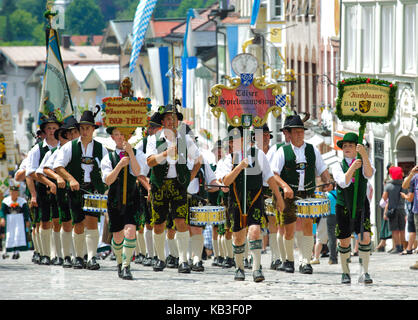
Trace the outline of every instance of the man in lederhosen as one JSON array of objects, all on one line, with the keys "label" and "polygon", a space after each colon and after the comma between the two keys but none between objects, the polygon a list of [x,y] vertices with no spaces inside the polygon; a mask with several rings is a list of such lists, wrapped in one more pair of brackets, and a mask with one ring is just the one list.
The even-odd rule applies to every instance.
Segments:
[{"label": "man in lederhosen", "polygon": [[[354,232],[363,236],[359,243],[359,261],[362,270],[359,279],[359,283],[369,284],[373,282],[368,272],[368,268],[371,249],[371,237],[370,206],[367,197],[367,181],[375,174],[375,169],[371,164],[368,154],[364,146],[358,143],[358,135],[354,133],[350,132],[344,135],[343,139],[337,142],[338,147],[343,150],[344,158],[341,163],[337,163],[332,166],[332,173],[337,185],[336,223],[336,235],[339,240],[339,244],[337,249],[340,253],[340,259],[343,273],[342,274],[341,283],[350,285],[351,281],[349,266],[349,262],[351,254],[351,234]],[[352,216],[355,178],[355,173],[357,169],[361,170],[359,175],[357,205],[354,220]],[[361,159],[356,159],[357,153],[361,154]]]},{"label": "man in lederhosen", "polygon": [[[118,266],[118,274],[122,279],[129,280],[133,279],[130,269],[130,264],[136,245],[136,240],[137,216],[139,212],[137,208],[139,203],[139,190],[136,181],[141,169],[140,164],[141,160],[128,142],[124,136],[118,128],[109,127],[105,130],[109,133],[116,144],[115,151],[110,153],[104,157],[101,163],[102,179],[109,187],[107,206],[109,218],[109,227],[110,231],[113,235],[112,242],[112,247],[115,254]],[[127,182],[126,187],[126,204],[123,206],[124,168],[128,166]]]},{"label": "man in lederhosen", "polygon": [[[312,145],[304,142],[304,134],[306,129],[302,120],[299,115],[290,115],[286,121],[286,126],[282,129],[289,129],[291,144],[280,147],[276,152],[272,161],[272,169],[275,174],[276,180],[283,191],[286,206],[281,215],[283,219],[285,231],[285,247],[287,259],[284,266],[286,272],[294,272],[294,258],[293,254],[294,246],[294,236],[297,216],[296,213],[295,196],[303,199],[312,197],[316,188],[316,176],[319,175],[324,183],[329,184],[328,188],[332,188],[332,184],[330,184],[330,176],[326,166],[318,149]],[[314,243],[312,231],[313,225],[313,219],[307,218],[302,218],[303,238],[301,249],[302,255],[302,263],[299,267],[299,272],[306,274],[312,274],[313,270],[310,264]],[[326,192],[330,189],[324,189]]]},{"label": "man in lederhosen", "polygon": [[[178,121],[182,116],[175,106],[169,104],[158,109],[161,115],[161,122],[163,129],[153,136],[149,138],[147,146],[147,163],[151,169],[151,174],[150,178],[151,188],[152,219],[154,223],[154,231],[153,236],[154,246],[157,252],[158,260],[154,267],[154,271],[162,271],[165,267],[165,252],[164,254],[166,220],[171,216],[174,221],[179,253],[179,262],[178,273],[190,273],[191,269],[187,262],[187,250],[190,236],[186,222],[188,213],[187,192],[187,187],[196,174],[200,166],[198,159],[200,155],[199,151],[192,138],[183,132],[177,132]],[[196,163],[191,172],[187,166],[187,159],[189,157]]]},{"label": "man in lederhosen", "polygon": [[[71,268],[72,266],[71,254],[72,246],[72,232],[73,228],[68,196],[68,191],[65,180],[53,170],[55,161],[58,153],[56,148],[50,150],[51,156],[47,159],[48,153],[45,157],[40,167],[37,171],[37,173],[42,173],[54,181],[57,187],[56,190],[56,198],[58,206],[59,216],[59,222],[62,228],[59,235],[61,242],[63,261],[61,264],[58,260],[58,265],[62,264],[63,268]],[[61,128],[55,132],[60,142],[59,148],[61,148],[67,143],[79,137],[78,124],[75,118],[72,115]]]},{"label": "man in lederhosen", "polygon": [[98,128],[94,120],[95,116],[100,110],[99,106],[96,114],[89,110],[84,111],[79,122],[80,138],[74,140],[59,149],[54,165],[54,169],[63,179],[69,183],[70,190],[69,193],[70,206],[74,228],[74,246],[76,257],[72,268],[79,269],[84,268],[84,244],[87,248],[88,260],[86,267],[90,270],[98,270],[100,267],[95,258],[99,239],[98,222],[98,214],[93,212],[87,212],[83,211],[83,195],[87,193],[95,193],[104,194],[105,188],[101,178],[100,165],[102,158],[108,154],[107,149],[100,143],[93,139],[94,130]]},{"label": "man in lederhosen", "polygon": [[[234,279],[238,281],[245,281],[244,264],[244,260],[245,244],[247,236],[247,228],[248,226],[249,249],[254,259],[252,268],[253,272],[253,281],[260,282],[265,279],[261,269],[261,251],[262,247],[261,232],[262,215],[264,210],[264,201],[262,193],[263,182],[267,182],[270,188],[277,199],[277,208],[279,211],[283,210],[284,203],[275,181],[265,154],[256,147],[249,147],[244,153],[243,146],[243,127],[229,127],[229,135],[233,140],[233,153],[228,155],[226,159],[222,164],[225,175],[222,179],[223,184],[232,188],[229,193],[229,209],[232,220],[232,230],[234,234],[233,247],[235,255],[236,270]],[[246,180],[246,188],[244,191],[244,177]],[[243,206],[246,205],[246,216],[244,213]],[[244,170],[248,167],[247,172],[245,175]]]},{"label": "man in lederhosen", "polygon": [[[51,217],[56,215],[59,212],[55,201],[52,200],[52,196],[46,185],[39,182],[36,182],[35,186],[37,195],[36,200],[41,212],[41,220],[39,232],[42,249],[42,255],[40,264],[45,265],[50,265],[51,241]],[[28,161],[28,166],[26,170],[26,176],[30,176],[33,180],[37,181],[36,171],[47,152],[58,145],[58,140],[55,138],[54,133],[62,124],[52,115],[48,118],[44,118],[40,126],[40,130],[45,133],[45,139],[34,146],[29,153],[30,157]]]}]

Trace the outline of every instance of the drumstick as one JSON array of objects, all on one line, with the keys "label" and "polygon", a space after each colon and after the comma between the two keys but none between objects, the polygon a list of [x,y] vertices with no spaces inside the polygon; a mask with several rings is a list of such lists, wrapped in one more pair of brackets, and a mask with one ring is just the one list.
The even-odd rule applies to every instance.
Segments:
[{"label": "drumstick", "polygon": [[209,187],[225,188],[231,188],[229,186],[221,185],[212,185],[208,184],[204,186]]}]

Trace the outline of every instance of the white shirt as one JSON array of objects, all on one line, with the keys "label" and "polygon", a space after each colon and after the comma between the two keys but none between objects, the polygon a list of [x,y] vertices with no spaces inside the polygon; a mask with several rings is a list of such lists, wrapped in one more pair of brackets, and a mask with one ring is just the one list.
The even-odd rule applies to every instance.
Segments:
[{"label": "white shirt", "polygon": [[[68,142],[61,148],[56,152],[58,153],[54,162],[53,170],[59,167],[66,167],[71,160],[72,156],[72,142]],[[86,150],[81,142],[81,137],[77,138],[77,143],[81,143],[82,157],[93,157],[93,140],[88,144]],[[83,179],[85,183],[91,182],[90,174],[93,169],[93,165],[87,165],[82,163],[81,166],[84,172],[84,179]],[[108,154],[107,150],[102,144],[102,152],[103,158]],[[100,168],[101,159],[95,159],[95,160]]]},{"label": "white shirt", "polygon": [[30,155],[30,150],[28,154],[24,159],[23,159],[16,173],[22,170],[26,170],[26,168],[27,168]]},{"label": "white shirt", "polygon": [[[257,160],[261,170],[263,182],[267,184],[267,182],[273,175],[271,168],[266,156],[262,150],[255,148],[258,152],[258,156]],[[232,154],[228,154],[224,159],[224,161],[218,163],[216,172],[216,176],[218,179],[222,179],[233,170]],[[251,155],[248,155],[249,166],[247,167],[246,172],[247,175],[256,175],[260,173],[257,169],[250,167],[254,161]],[[242,153],[235,153],[236,157],[235,162],[239,164],[242,160]]]},{"label": "white shirt", "polygon": [[[156,139],[157,139],[156,135],[160,135],[160,139],[164,138],[167,144],[167,149],[174,144],[166,138],[164,129],[156,134],[148,138],[147,146],[146,151],[146,158],[148,159],[150,156],[158,154],[162,152],[164,144],[160,147],[161,149],[157,151],[156,143]],[[200,156],[199,150],[192,138],[188,135],[186,135],[186,146],[182,146],[178,145],[178,151],[180,155],[184,156],[187,147],[187,152],[188,158],[190,158],[194,163],[196,159]],[[177,174],[175,164],[176,166],[177,161],[168,156],[161,164],[165,163],[166,160],[168,164],[168,169],[167,178],[176,178]],[[177,132],[177,138],[180,138],[180,134]]]},{"label": "white shirt", "polygon": [[[39,144],[36,144],[31,150],[28,155],[29,161],[28,159],[26,170],[26,176],[28,176],[33,173],[37,170],[40,164],[40,153]],[[46,140],[47,139],[43,139],[42,147],[48,146],[49,150],[50,150],[55,147],[50,145],[49,145]]]},{"label": "white shirt", "polygon": [[[352,182],[352,178],[347,185],[345,181],[345,173],[344,173],[342,168],[341,163],[334,163],[331,168],[331,171],[334,179],[337,184],[342,188],[346,188],[350,186]],[[362,168],[362,173],[364,177],[365,178],[369,180],[375,173],[376,169],[372,166],[373,174],[369,177],[366,176],[364,172],[364,165]],[[350,165],[354,159],[350,158],[345,158],[345,162],[346,161],[348,165]]]},{"label": "white shirt", "polygon": [[[105,183],[107,176],[111,173],[114,168],[113,169],[109,154],[103,158],[101,162],[102,179],[104,183]],[[137,151],[135,158],[137,159],[138,163],[142,169],[143,163],[143,159],[139,156]],[[130,162],[128,166],[129,168],[129,172],[131,175],[135,175],[134,174],[132,170]],[[124,151],[123,150],[116,148],[115,150],[118,155],[119,156],[120,156],[120,152]]]},{"label": "white shirt", "polygon": [[147,160],[146,155],[143,151],[143,140],[138,143],[136,150],[137,160],[139,156],[141,160],[141,162],[137,161],[140,163],[141,169],[140,175],[145,176],[145,178],[148,174],[150,170],[150,168],[147,163],[146,158]]},{"label": "white shirt", "polygon": [[[203,164],[202,164],[204,171],[204,180],[206,184],[211,184],[215,179],[216,181],[216,176],[212,169],[206,160],[207,159],[203,159]],[[197,194],[199,191],[199,180],[196,176],[190,183],[187,189],[187,192],[191,194]],[[189,164],[188,167],[190,168]]]},{"label": "white shirt", "polygon": [[[284,152],[283,148],[279,148],[276,153],[275,153],[271,162],[272,171],[280,175],[285,163],[285,159]],[[322,156],[317,148],[313,146],[314,151],[316,160],[315,161],[315,171],[317,176],[320,176],[327,168],[327,166],[323,160]],[[296,158],[296,163],[306,163],[306,159],[305,154],[306,142],[299,148],[290,143]],[[299,173],[299,181],[298,190],[304,191],[305,170],[297,170]]]}]

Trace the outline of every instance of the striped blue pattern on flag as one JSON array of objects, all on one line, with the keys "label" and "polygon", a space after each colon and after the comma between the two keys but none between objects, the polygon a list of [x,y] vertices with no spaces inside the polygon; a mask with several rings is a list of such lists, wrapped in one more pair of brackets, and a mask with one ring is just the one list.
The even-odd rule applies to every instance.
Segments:
[{"label": "striped blue pattern on flag", "polygon": [[136,65],[142,46],[144,42],[146,31],[149,24],[150,19],[156,4],[158,0],[141,0],[139,3],[135,14],[133,28],[133,36],[132,49],[129,70],[131,74],[135,69]]},{"label": "striped blue pattern on flag", "polygon": [[261,2],[259,1],[261,0],[254,0],[252,9],[250,25],[251,28],[255,28],[256,23],[260,7]]}]

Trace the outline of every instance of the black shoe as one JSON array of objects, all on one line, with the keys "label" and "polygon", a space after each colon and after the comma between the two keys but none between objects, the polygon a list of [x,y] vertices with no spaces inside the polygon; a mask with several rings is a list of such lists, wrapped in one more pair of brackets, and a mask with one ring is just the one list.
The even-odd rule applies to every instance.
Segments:
[{"label": "black shoe", "polygon": [[344,284],[349,284],[351,283],[351,279],[349,274],[345,273],[342,274],[341,283]]},{"label": "black shoe", "polygon": [[246,257],[244,260],[244,269],[248,269],[249,268],[248,265],[248,260]]},{"label": "black shoe", "polygon": [[281,260],[279,259],[276,260],[271,262],[270,269],[273,270],[277,270],[278,268],[281,264]]},{"label": "black shoe", "polygon": [[193,260],[192,259],[188,259],[188,261],[187,262],[190,267],[193,265]]},{"label": "black shoe", "polygon": [[284,271],[288,273],[294,273],[295,269],[294,268],[294,261],[290,261],[286,260],[284,263]]},{"label": "black shoe", "polygon": [[123,268],[122,273],[122,279],[127,280],[133,280],[133,277],[130,271],[130,266],[126,266],[128,267]]},{"label": "black shoe", "polygon": [[234,267],[233,266],[234,262],[232,258],[230,257],[226,257],[226,259],[224,261],[222,268],[226,269]]},{"label": "black shoe", "polygon": [[175,258],[175,268],[178,268],[179,266],[179,257]]},{"label": "black shoe", "polygon": [[16,260],[20,258],[20,254],[18,253],[14,253],[12,257],[12,259],[15,259]]},{"label": "black shoe", "polygon": [[224,262],[224,257],[220,256],[219,256],[217,261],[217,265],[218,267],[222,267]]},{"label": "black shoe", "polygon": [[303,264],[305,265],[300,265],[299,268],[299,272],[303,274],[311,274],[313,273],[313,269],[311,265],[309,264]]},{"label": "black shoe", "polygon": [[40,265],[49,265],[51,264],[50,259],[48,256],[44,256],[41,258]]},{"label": "black shoe", "polygon": [[73,268],[76,269],[83,269],[84,267],[84,262],[83,258],[79,257],[75,257],[73,264]]},{"label": "black shoe", "polygon": [[194,271],[199,272],[203,272],[204,270],[203,262],[201,261],[200,261],[197,263],[192,265],[191,270]]},{"label": "black shoe", "polygon": [[237,281],[244,281],[245,279],[245,274],[244,270],[243,270],[239,268],[238,267],[235,271],[235,273],[234,280]]},{"label": "black shoe", "polygon": [[63,265],[62,263],[63,268],[72,268],[73,265],[70,257],[68,256],[66,256],[63,261]]},{"label": "black shoe", "polygon": [[167,268],[175,268],[176,262],[176,258],[171,255],[169,255],[166,259],[166,264]]},{"label": "black shoe", "polygon": [[86,268],[89,270],[96,270],[100,269],[100,265],[97,262],[95,257],[92,257],[88,262]]},{"label": "black shoe", "polygon": [[55,266],[62,266],[64,262],[63,258],[57,257],[56,257],[54,262],[52,264]]},{"label": "black shoe", "polygon": [[116,257],[113,251],[110,256],[110,260],[113,261],[117,260],[116,259]]},{"label": "black shoe", "polygon": [[265,280],[264,276],[260,268],[259,270],[257,270],[253,271],[253,276],[254,282],[260,282]]},{"label": "black shoe", "polygon": [[214,266],[218,266],[218,257],[214,257],[214,259],[211,265]]},{"label": "black shoe", "polygon": [[157,260],[157,261],[153,266],[153,270],[157,272],[159,271],[163,271],[166,266],[166,263],[165,262],[161,260]]},{"label": "black shoe", "polygon": [[86,269],[87,267],[87,265],[88,255],[85,255],[83,259],[83,268]]},{"label": "black shoe", "polygon": [[368,273],[363,273],[365,274],[362,274],[359,278],[358,282],[361,283],[365,284],[369,284],[373,283],[373,281]]},{"label": "black shoe", "polygon": [[118,273],[118,277],[121,278],[122,278],[122,263],[120,264],[118,264],[117,267],[118,271],[117,269]]},{"label": "black shoe", "polygon": [[252,269],[253,262],[253,258],[251,257],[248,261],[248,265],[247,269]]},{"label": "black shoe", "polygon": [[141,254],[138,254],[135,259],[135,264],[142,264],[144,260],[145,256]]},{"label": "black shoe", "polygon": [[154,266],[158,261],[158,257],[156,256],[155,255],[152,259],[151,264],[151,266]]},{"label": "black shoe", "polygon": [[178,273],[190,273],[191,271],[191,269],[188,263],[186,262],[184,262],[180,264],[178,268]]},{"label": "black shoe", "polygon": [[51,261],[51,265],[54,265],[58,259],[58,257],[54,257]]},{"label": "black shoe", "polygon": [[142,266],[148,266],[146,267],[152,266],[152,258],[148,256],[144,259],[144,260],[142,264],[144,265]]},{"label": "black shoe", "polygon": [[37,252],[33,252],[32,260],[31,258],[32,263],[35,263],[35,259],[37,254]]}]

